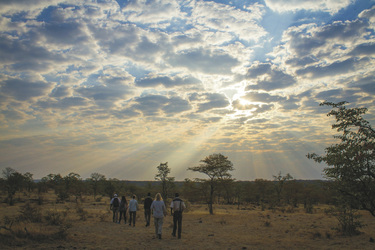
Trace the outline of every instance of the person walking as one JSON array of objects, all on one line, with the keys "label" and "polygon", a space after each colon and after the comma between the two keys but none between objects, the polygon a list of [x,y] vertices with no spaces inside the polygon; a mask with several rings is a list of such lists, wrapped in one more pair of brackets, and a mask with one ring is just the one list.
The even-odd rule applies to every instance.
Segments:
[{"label": "person walking", "polygon": [[138,207],[138,203],[136,199],[136,197],[134,194],[132,198],[129,202],[129,225],[130,227],[132,222],[133,223],[133,227],[135,227],[136,215],[136,214]]},{"label": "person walking", "polygon": [[120,215],[119,218],[119,222],[120,224],[123,216],[124,219],[124,223],[126,224],[127,219],[126,217],[127,205],[127,201],[125,196],[122,196],[122,197],[119,207],[119,211]]},{"label": "person walking", "polygon": [[[173,212],[173,229],[172,236],[176,237],[176,231],[178,231],[178,235],[178,239],[181,239],[182,225],[182,214],[184,210],[186,207],[182,199],[179,198],[179,194],[177,193],[176,192],[175,197],[171,203],[170,207],[171,209],[171,215]],[[178,230],[177,229],[178,226]]]},{"label": "person walking", "polygon": [[120,201],[117,194],[114,194],[114,197],[111,199],[110,204],[110,210],[114,211],[113,212],[113,222],[118,223],[119,223],[118,219],[119,209]]},{"label": "person walking", "polygon": [[157,238],[160,239],[162,238],[162,231],[163,221],[164,215],[165,217],[167,213],[165,205],[160,193],[157,193],[155,197],[155,200],[152,202],[151,207],[150,207],[153,213],[155,229],[155,233]]},{"label": "person walking", "polygon": [[147,228],[150,224],[151,210],[151,205],[153,201],[151,197],[151,195],[149,192],[148,194],[144,201],[144,213],[146,222],[146,226]]}]

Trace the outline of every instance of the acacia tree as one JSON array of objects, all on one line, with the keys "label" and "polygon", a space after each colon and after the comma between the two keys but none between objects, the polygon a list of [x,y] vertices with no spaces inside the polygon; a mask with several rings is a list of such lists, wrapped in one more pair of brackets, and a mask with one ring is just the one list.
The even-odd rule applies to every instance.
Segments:
[{"label": "acacia tree", "polygon": [[170,173],[170,169],[168,166],[168,162],[164,163],[160,163],[160,164],[161,165],[157,166],[158,172],[155,176],[155,180],[161,181],[162,191],[162,196],[165,200],[168,196],[168,193],[170,189],[171,186],[173,186],[174,180],[176,178],[172,177],[168,177],[169,173]]},{"label": "acacia tree", "polygon": [[102,184],[106,179],[105,175],[97,173],[93,173],[89,176],[91,177],[87,179],[90,183],[92,187],[94,196],[94,200],[95,199],[101,182]]},{"label": "acacia tree", "polygon": [[208,180],[204,179],[196,179],[202,182],[208,183],[209,187],[209,201],[208,199],[209,212],[212,216],[213,212],[213,200],[214,194],[220,182],[227,181],[233,178],[230,172],[234,170],[232,162],[227,159],[229,158],[221,154],[212,154],[199,162],[203,162],[198,166],[193,167],[189,167],[188,170],[205,174],[210,178]]},{"label": "acacia tree", "polygon": [[344,201],[352,207],[360,207],[368,211],[375,217],[375,132],[368,121],[361,116],[366,113],[367,108],[346,108],[345,105],[347,102],[334,103],[328,102],[324,102],[319,105],[327,105],[333,108],[327,115],[336,117],[336,123],[331,126],[342,134],[334,137],[340,140],[340,142],[325,149],[325,155],[320,156],[314,153],[306,155],[308,158],[320,163],[321,162],[327,163],[328,167],[324,168],[324,173],[328,179],[333,180],[334,188],[341,194]]},{"label": "acacia tree", "polygon": [[63,178],[63,179],[65,183],[65,189],[68,195],[72,194],[73,196],[74,194],[76,202],[78,202],[78,198],[81,198],[82,196],[83,183],[81,178],[79,174],[72,172]]},{"label": "acacia tree", "polygon": [[35,184],[33,178],[33,174],[29,173],[31,172],[26,172],[24,175],[26,183],[26,187],[28,192],[31,192],[36,185]]},{"label": "acacia tree", "polygon": [[21,190],[25,182],[25,176],[13,169],[9,167],[6,168],[6,169],[2,171],[5,182],[5,187],[8,195],[8,199],[7,200],[9,204],[10,205],[14,205],[14,201],[13,199],[16,192],[16,191]]},{"label": "acacia tree", "polygon": [[279,205],[280,205],[281,201],[281,196],[284,188],[284,184],[289,180],[292,180],[293,178],[288,172],[287,175],[283,176],[282,175],[280,171],[277,176],[273,176],[275,183],[276,181],[275,188],[275,189],[277,197],[276,204]]}]

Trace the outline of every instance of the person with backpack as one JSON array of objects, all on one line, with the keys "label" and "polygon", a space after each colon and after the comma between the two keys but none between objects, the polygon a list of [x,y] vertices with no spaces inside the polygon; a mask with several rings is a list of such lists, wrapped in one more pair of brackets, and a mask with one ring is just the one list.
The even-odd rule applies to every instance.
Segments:
[{"label": "person with backpack", "polygon": [[129,203],[129,225],[130,227],[132,222],[133,223],[133,227],[135,227],[136,216],[136,212],[138,208],[138,203],[136,199],[136,197],[134,194],[133,196]]},{"label": "person with backpack", "polygon": [[155,197],[155,200],[152,202],[151,207],[150,207],[153,213],[155,229],[155,233],[157,238],[160,239],[162,238],[162,234],[163,218],[167,215],[167,211],[163,200],[160,193],[157,193]]},{"label": "person with backpack", "polygon": [[150,225],[151,209],[151,205],[153,201],[151,197],[151,195],[149,192],[148,194],[144,201],[144,211],[146,223],[146,227],[148,227]]},{"label": "person with backpack", "polygon": [[122,197],[119,207],[119,211],[120,215],[119,219],[119,223],[121,223],[122,217],[124,218],[124,223],[126,224],[127,219],[126,215],[127,207],[127,201],[125,197],[126,196],[122,196]]},{"label": "person with backpack", "polygon": [[170,208],[171,206],[171,215],[173,211],[173,229],[172,236],[176,238],[176,234],[177,228],[178,226],[178,239],[181,239],[182,225],[182,213],[186,207],[182,199],[179,198],[179,194],[177,193],[176,192],[175,197],[171,203]]},{"label": "person with backpack", "polygon": [[114,194],[114,197],[111,199],[110,204],[110,208],[113,212],[113,222],[118,223],[119,223],[118,218],[119,211],[120,201],[117,194]]}]

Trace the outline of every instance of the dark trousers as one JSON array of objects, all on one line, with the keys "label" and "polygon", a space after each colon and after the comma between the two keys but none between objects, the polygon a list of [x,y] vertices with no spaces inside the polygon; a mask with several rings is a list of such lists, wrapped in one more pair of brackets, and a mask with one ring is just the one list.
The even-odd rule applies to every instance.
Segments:
[{"label": "dark trousers", "polygon": [[151,210],[152,209],[144,209],[145,218],[146,222],[146,226],[149,226],[150,224]]},{"label": "dark trousers", "polygon": [[114,207],[112,208],[113,214],[113,222],[116,222],[117,224],[118,221],[119,207]]},{"label": "dark trousers", "polygon": [[126,210],[121,211],[120,209],[120,211],[119,221],[120,223],[123,216],[124,220],[124,222],[125,224],[127,219],[126,216]]},{"label": "dark trousers", "polygon": [[136,215],[136,211],[129,211],[129,225],[131,225],[132,221],[134,226],[135,226]]},{"label": "dark trousers", "polygon": [[178,238],[181,238],[182,224],[182,212],[176,211],[175,211],[173,215],[173,235],[176,236],[176,231],[178,226]]}]

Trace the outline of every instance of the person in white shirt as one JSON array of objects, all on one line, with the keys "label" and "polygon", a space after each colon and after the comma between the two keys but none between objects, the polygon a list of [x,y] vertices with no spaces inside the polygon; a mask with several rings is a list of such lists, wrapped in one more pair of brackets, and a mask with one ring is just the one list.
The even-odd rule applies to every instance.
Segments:
[{"label": "person in white shirt", "polygon": [[152,203],[150,208],[153,213],[155,229],[156,236],[157,238],[161,239],[162,233],[163,219],[165,215],[166,217],[167,211],[165,205],[160,193],[157,193],[155,197],[155,199]]},{"label": "person in white shirt", "polygon": [[172,236],[176,237],[176,232],[178,226],[178,239],[181,239],[182,225],[182,213],[186,207],[183,201],[179,198],[179,194],[177,193],[176,192],[175,197],[171,203],[170,207],[171,209],[171,214],[173,211],[173,229]]},{"label": "person in white shirt", "polygon": [[134,194],[132,198],[129,202],[129,226],[131,226],[132,221],[133,223],[133,227],[135,227],[136,216],[136,212],[138,208],[138,203],[136,199],[136,197]]}]

